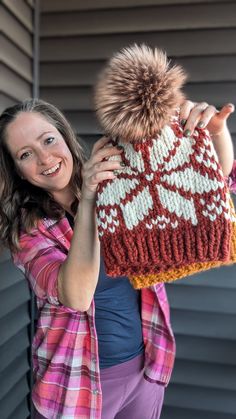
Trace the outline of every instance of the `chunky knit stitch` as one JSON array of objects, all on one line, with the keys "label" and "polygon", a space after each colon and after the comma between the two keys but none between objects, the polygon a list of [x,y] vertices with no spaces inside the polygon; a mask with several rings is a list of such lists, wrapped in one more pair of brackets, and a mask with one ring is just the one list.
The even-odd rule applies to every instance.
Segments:
[{"label": "chunky knit stitch", "polygon": [[188,265],[181,268],[177,268],[168,270],[157,274],[139,275],[130,276],[129,278],[131,283],[136,289],[148,287],[155,284],[163,282],[169,282],[189,276],[199,272],[223,266],[224,265],[236,263],[236,219],[233,204],[231,200],[231,209],[232,231],[230,247],[230,256],[228,261],[214,261],[206,262],[202,263],[200,262],[193,264]]},{"label": "chunky knit stitch", "polygon": [[[235,214],[231,208],[230,195],[211,140],[206,130],[196,129],[191,137],[186,137],[180,124],[177,109],[179,103],[174,101],[173,96],[180,99],[181,95],[171,95],[171,85],[177,93],[184,79],[180,77],[181,71],[177,68],[176,81],[173,85],[173,72],[170,76],[171,82],[168,82],[169,67],[160,55],[161,67],[157,81],[155,76],[158,66],[159,53],[153,54],[143,46],[139,49],[135,46],[120,53],[112,59],[99,81],[96,93],[96,107],[99,120],[107,133],[111,133],[115,143],[123,146],[122,159],[126,166],[118,171],[116,179],[104,181],[98,186],[97,203],[97,219],[99,235],[107,274],[113,276],[129,275],[135,287],[142,288],[158,282],[169,281],[173,274],[175,279],[224,263],[228,263],[234,260],[236,250],[232,243],[232,231]],[[121,83],[123,73],[125,80],[123,90]],[[169,100],[172,116],[167,112]],[[160,108],[167,116],[160,117]],[[159,108],[155,114],[155,103],[159,104]],[[137,95],[133,88],[138,85]],[[165,103],[161,108],[161,97]],[[145,78],[140,76],[144,70]],[[148,122],[152,129],[148,131]],[[119,96],[120,102],[116,103]]]}]

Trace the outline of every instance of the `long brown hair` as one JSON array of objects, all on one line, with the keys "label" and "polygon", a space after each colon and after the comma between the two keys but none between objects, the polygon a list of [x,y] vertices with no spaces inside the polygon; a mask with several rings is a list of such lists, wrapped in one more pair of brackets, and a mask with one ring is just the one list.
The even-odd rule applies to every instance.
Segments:
[{"label": "long brown hair", "polygon": [[82,182],[81,169],[85,158],[82,148],[76,137],[75,133],[64,115],[53,105],[38,99],[28,99],[6,109],[0,116],[0,239],[3,244],[13,250],[19,249],[19,235],[22,228],[28,233],[36,225],[38,220],[46,216],[58,220],[64,215],[65,211],[53,199],[46,191],[32,184],[21,178],[17,171],[13,160],[6,145],[7,129],[8,125],[22,112],[33,112],[41,115],[58,130],[63,137],[73,157],[73,170],[70,185],[75,196],[75,200],[73,204],[75,210],[79,200]]}]

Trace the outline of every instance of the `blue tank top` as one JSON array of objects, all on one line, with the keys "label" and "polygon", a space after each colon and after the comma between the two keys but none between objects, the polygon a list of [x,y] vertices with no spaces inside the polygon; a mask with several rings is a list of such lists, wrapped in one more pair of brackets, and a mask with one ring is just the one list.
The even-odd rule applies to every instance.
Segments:
[{"label": "blue tank top", "polygon": [[105,368],[119,364],[129,360],[135,357],[143,352],[144,348],[142,333],[141,317],[140,310],[140,292],[134,289],[127,278],[123,277],[111,278],[106,275],[102,258],[101,259],[99,278],[94,297],[95,301],[95,321],[98,338],[100,368]]},{"label": "blue tank top", "polygon": [[[126,277],[111,278],[106,275],[103,260],[101,257],[99,277],[94,297],[95,303],[95,322],[98,339],[99,359],[101,369],[113,366],[127,361],[141,354],[144,350],[144,346],[142,333],[141,314],[141,298],[140,291],[134,289]],[[74,225],[73,217],[69,213],[65,213],[72,229]]]}]

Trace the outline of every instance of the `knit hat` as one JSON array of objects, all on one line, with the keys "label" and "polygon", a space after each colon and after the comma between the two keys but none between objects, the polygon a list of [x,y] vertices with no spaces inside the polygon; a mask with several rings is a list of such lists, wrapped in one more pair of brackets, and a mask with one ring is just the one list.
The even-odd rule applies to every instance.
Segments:
[{"label": "knit hat", "polygon": [[208,132],[202,129],[196,129],[190,138],[185,136],[179,120],[178,108],[183,98],[181,88],[186,78],[184,71],[180,66],[170,67],[164,52],[156,49],[154,51],[144,45],[140,46],[134,45],[121,51],[112,58],[101,74],[95,89],[95,104],[99,121],[105,132],[113,138],[112,143],[123,146],[122,159],[127,166],[118,171],[116,179],[105,181],[99,184],[96,204],[98,229],[107,274],[111,276],[129,275],[132,279],[139,278],[138,287],[147,286],[165,280],[165,276],[172,270],[177,279],[191,268],[195,272],[209,268],[210,263],[229,262],[232,255],[232,213],[229,193]]}]

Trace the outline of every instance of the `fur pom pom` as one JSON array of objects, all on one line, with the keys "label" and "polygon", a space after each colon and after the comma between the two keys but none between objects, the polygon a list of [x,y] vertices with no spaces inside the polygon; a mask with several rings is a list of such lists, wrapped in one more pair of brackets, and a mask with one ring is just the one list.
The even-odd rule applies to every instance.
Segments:
[{"label": "fur pom pom", "polygon": [[119,137],[126,141],[137,141],[157,135],[164,126],[169,123],[171,118],[175,113],[184,98],[181,88],[186,79],[186,74],[182,67],[176,65],[171,68],[164,52],[156,48],[153,50],[145,45],[138,46],[137,44],[123,49],[119,52],[110,60],[105,68],[101,73],[98,81],[95,87],[95,107],[98,119],[105,133],[115,137]]}]

